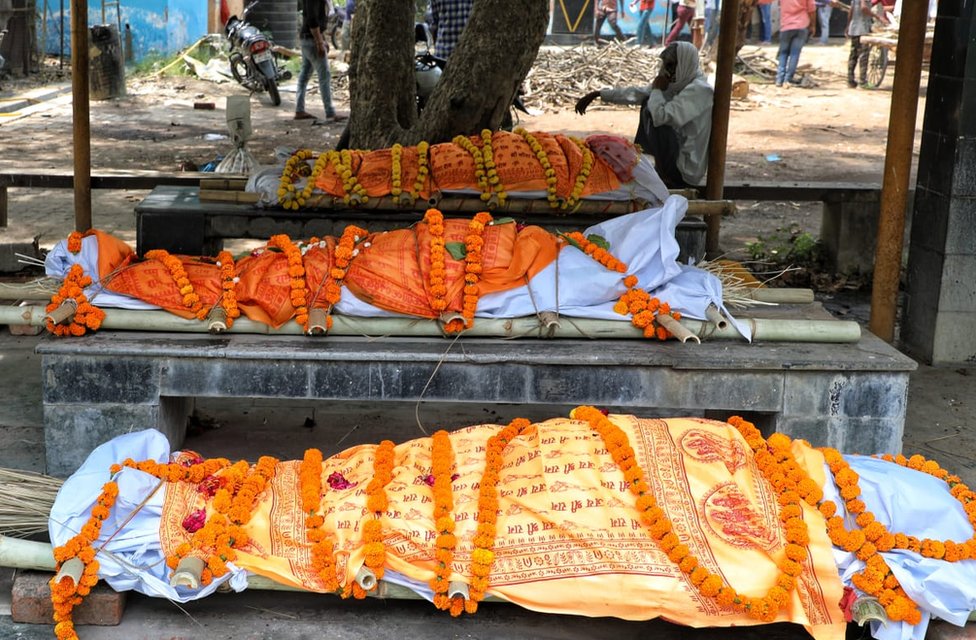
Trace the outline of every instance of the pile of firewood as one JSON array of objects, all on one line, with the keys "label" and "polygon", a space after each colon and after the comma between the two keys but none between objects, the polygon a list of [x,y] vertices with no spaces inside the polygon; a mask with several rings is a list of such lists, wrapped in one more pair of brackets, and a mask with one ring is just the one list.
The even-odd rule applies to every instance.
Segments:
[{"label": "pile of firewood", "polygon": [[633,86],[647,87],[658,73],[660,48],[647,48],[612,42],[605,46],[579,46],[572,48],[545,47],[541,49],[524,83],[526,93],[523,98],[527,106],[535,110],[554,111],[572,107],[580,97],[591,91],[612,87]]}]

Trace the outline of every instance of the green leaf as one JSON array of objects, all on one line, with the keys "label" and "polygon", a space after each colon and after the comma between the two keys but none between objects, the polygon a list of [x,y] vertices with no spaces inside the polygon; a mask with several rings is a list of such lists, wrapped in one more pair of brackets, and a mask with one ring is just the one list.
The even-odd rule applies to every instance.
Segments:
[{"label": "green leaf", "polygon": [[557,233],[564,239],[572,246],[573,246],[583,252],[582,246],[574,239],[567,234],[562,232]]},{"label": "green leaf", "polygon": [[493,220],[492,226],[496,226],[498,225],[515,223],[517,221],[511,217],[504,217]]},{"label": "green leaf", "polygon": [[592,243],[605,250],[609,250],[610,248],[609,242],[604,238],[596,234],[591,234],[586,238]]},{"label": "green leaf", "polygon": [[464,243],[460,242],[450,242],[445,244],[445,248],[455,260],[460,261],[466,259],[466,248]]}]

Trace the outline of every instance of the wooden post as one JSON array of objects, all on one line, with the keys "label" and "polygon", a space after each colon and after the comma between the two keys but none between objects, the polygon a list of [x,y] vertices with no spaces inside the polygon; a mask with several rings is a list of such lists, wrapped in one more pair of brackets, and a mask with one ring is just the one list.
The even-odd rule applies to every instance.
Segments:
[{"label": "wooden post", "polygon": [[915,132],[920,79],[927,20],[928,2],[903,2],[896,54],[895,71],[891,98],[889,122],[874,268],[869,329],[878,337],[888,342],[893,340],[902,255],[905,218]]},{"label": "wooden post", "polygon": [[75,230],[83,232],[92,228],[91,205],[91,170],[89,90],[88,11],[87,0],[71,0],[71,63],[73,104],[74,194]]},{"label": "wooden post", "polygon": [[[712,122],[708,153],[709,153],[705,193],[705,200],[722,200],[723,194],[733,68],[736,53],[736,44],[738,25],[739,0],[726,0],[722,4],[720,18],[720,30],[717,55]],[[721,222],[721,216],[709,216],[706,220],[706,257],[713,257],[719,254],[719,234]]]}]

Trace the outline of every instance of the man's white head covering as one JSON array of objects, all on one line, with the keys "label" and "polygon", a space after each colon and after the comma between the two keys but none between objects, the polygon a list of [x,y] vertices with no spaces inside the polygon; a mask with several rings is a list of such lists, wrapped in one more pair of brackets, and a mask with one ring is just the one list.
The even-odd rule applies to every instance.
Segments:
[{"label": "man's white head covering", "polygon": [[674,77],[666,92],[666,96],[670,98],[677,94],[697,78],[704,75],[700,65],[698,49],[688,41],[678,41],[673,44],[676,45],[677,63]]}]

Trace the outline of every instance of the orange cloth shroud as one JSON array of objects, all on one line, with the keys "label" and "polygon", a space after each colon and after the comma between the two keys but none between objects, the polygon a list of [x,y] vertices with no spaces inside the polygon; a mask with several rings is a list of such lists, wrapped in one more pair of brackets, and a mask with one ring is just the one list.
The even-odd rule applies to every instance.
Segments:
[{"label": "orange cloth shroud", "polygon": [[[642,620],[662,617],[683,625],[726,627],[759,623],[702,596],[650,536],[635,507],[636,500],[599,436],[582,421],[555,419],[533,425],[505,448],[498,486],[497,534],[488,592],[529,609],[546,612]],[[625,432],[651,489],[680,538],[706,569],[719,575],[741,595],[762,597],[775,582],[784,553],[784,539],[775,492],[759,471],[748,446],[736,429],[725,423],[699,419],[645,419],[613,414],[610,419]],[[298,475],[300,461],[281,462],[269,490],[263,494],[247,529],[252,544],[239,552],[235,565],[290,586],[323,592],[322,580],[312,572],[311,547],[306,541]],[[397,445],[391,483],[386,488],[390,506],[382,519],[387,567],[419,582],[434,578],[435,537],[432,488],[424,480],[431,472],[431,439],[424,438]],[[366,488],[372,478],[375,446],[362,444],[325,460],[322,465],[324,529],[334,542],[339,583],[349,584],[363,563],[362,526],[366,513]],[[792,596],[775,621],[802,624],[819,640],[842,640],[846,626],[839,604],[843,591],[822,516],[806,504],[802,505],[811,543]],[[453,509],[457,538],[452,580],[470,581],[472,541],[477,525],[478,486],[484,472],[486,443],[501,427],[482,424],[450,434],[454,454]],[[167,490],[160,535],[167,555],[190,536],[180,524],[193,509],[212,508],[193,484],[170,484]],[[825,480],[822,454],[803,443],[796,443],[793,450],[799,464],[822,486]],[[336,471],[352,486],[332,490],[326,479]]]},{"label": "orange cloth shroud", "polygon": [[[361,241],[342,283],[358,298],[382,309],[418,317],[433,318],[439,314],[431,308],[432,297],[429,290],[430,240],[427,224],[420,223],[410,228],[372,234]],[[485,227],[482,269],[478,296],[519,287],[556,259],[560,246],[557,237],[537,226],[520,227],[512,222]],[[280,251],[266,249],[238,260],[234,267],[238,278],[234,291],[241,313],[250,319],[278,328],[296,315],[290,296],[292,284],[287,255]],[[158,260],[130,261],[104,282],[109,290],[143,300],[186,318],[193,317],[167,266]],[[322,280],[329,277],[336,245],[335,237],[312,240],[303,257],[307,298],[311,307],[328,307]],[[221,293],[220,270],[212,260],[179,255],[190,282],[206,308],[216,305]],[[449,311],[461,311],[463,304],[465,262],[447,255],[446,263]],[[445,220],[445,241],[463,246],[469,223],[468,219]],[[124,262],[118,257],[113,269]]]},{"label": "orange cloth shroud", "polygon": [[[500,181],[507,192],[532,191],[545,192],[547,188],[545,171],[528,142],[518,133],[499,131],[492,134],[492,153]],[[433,144],[429,148],[429,172],[418,195],[425,200],[438,191],[465,190],[481,191],[475,174],[476,162],[468,151],[452,142]],[[580,196],[584,197],[614,190],[631,178],[630,172],[639,159],[639,154],[633,145],[608,145],[602,135],[598,148],[593,148],[594,156],[590,173]],[[583,164],[583,152],[571,138],[560,134],[533,132],[533,136],[544,150],[557,178],[556,195],[564,200],[570,195]],[[350,151],[348,168],[369,197],[390,195],[392,187],[392,154],[389,148],[372,151]],[[419,165],[417,146],[404,146],[401,155],[401,189],[411,191],[417,179]],[[343,180],[332,163],[327,163],[314,182],[319,191],[338,197],[346,194]],[[475,146],[482,149],[483,141],[479,134],[468,137]]]}]

